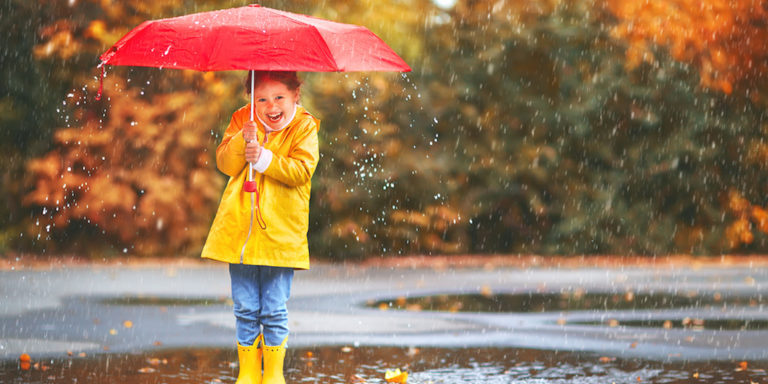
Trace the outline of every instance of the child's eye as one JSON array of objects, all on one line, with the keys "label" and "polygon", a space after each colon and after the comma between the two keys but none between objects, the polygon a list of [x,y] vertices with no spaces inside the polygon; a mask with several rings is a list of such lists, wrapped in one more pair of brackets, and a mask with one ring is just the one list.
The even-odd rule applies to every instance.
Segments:
[{"label": "child's eye", "polygon": [[276,99],[279,100],[284,98],[284,96],[277,96]]},{"label": "child's eye", "polygon": [[266,98],[260,98],[256,100],[259,102],[265,102],[267,101]]}]

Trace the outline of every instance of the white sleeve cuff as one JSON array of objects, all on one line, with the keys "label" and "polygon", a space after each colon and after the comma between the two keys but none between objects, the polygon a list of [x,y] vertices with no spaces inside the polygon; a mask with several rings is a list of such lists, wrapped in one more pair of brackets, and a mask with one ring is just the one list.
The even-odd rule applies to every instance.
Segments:
[{"label": "white sleeve cuff", "polygon": [[273,157],[273,153],[269,150],[265,148],[263,148],[257,161],[254,165],[254,169],[259,173],[264,173],[271,163]]}]

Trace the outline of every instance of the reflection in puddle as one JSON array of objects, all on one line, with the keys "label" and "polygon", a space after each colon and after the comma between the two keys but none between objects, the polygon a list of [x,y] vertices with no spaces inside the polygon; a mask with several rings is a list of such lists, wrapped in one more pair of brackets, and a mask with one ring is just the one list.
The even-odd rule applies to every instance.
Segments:
[{"label": "reflection in puddle", "polygon": [[452,295],[448,294],[418,297],[402,297],[394,299],[369,302],[369,306],[382,309],[401,309],[415,311],[482,312],[516,312],[520,313],[560,311],[625,310],[671,309],[684,308],[723,308],[737,306],[762,307],[768,301],[760,295],[756,297],[723,295],[719,293],[703,294],[692,292],[685,294],[624,292],[620,293],[589,293],[579,290],[560,293],[541,294],[537,293],[509,294],[494,294],[487,292],[480,294]]},{"label": "reflection in puddle", "polygon": [[[768,379],[763,362],[658,363],[635,360],[623,360],[589,354],[579,354],[520,349],[475,348],[471,349],[322,347],[307,349],[290,349],[286,361],[286,380],[291,383],[383,383],[385,369],[401,368],[410,372],[408,383],[574,383],[578,384],[601,383],[699,383],[764,382]],[[105,355],[83,358],[64,358],[33,361],[38,367],[22,372],[17,361],[0,362],[0,383],[102,383],[125,384],[163,383],[170,384],[197,383],[234,383],[236,378],[236,351],[216,349],[159,351],[152,354]]]},{"label": "reflection in puddle", "polygon": [[648,328],[681,329],[704,330],[727,331],[747,331],[764,330],[768,329],[768,321],[757,319],[709,319],[686,318],[670,320],[668,319],[640,320],[617,320],[613,319],[603,322],[574,322],[570,324],[591,325],[601,325],[613,327],[622,326]]},{"label": "reflection in puddle", "polygon": [[125,297],[105,298],[99,302],[105,305],[128,306],[164,306],[168,307],[173,306],[199,306],[224,305],[231,304],[230,300],[226,298],[187,298],[169,297],[147,296],[123,296]]}]

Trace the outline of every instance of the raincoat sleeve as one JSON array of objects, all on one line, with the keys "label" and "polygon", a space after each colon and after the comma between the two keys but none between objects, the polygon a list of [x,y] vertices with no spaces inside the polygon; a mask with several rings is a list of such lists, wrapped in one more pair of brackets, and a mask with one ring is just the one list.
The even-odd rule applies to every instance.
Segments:
[{"label": "raincoat sleeve", "polygon": [[290,152],[285,156],[274,154],[271,162],[263,174],[291,187],[301,186],[309,182],[316,168],[319,158],[318,130],[320,122],[313,118],[301,131],[296,137]]},{"label": "raincoat sleeve", "polygon": [[221,142],[217,148],[216,155],[217,168],[223,173],[231,177],[237,176],[246,165],[245,154],[245,149],[246,143],[242,134],[242,128],[243,122],[238,119],[234,113],[232,118]]}]

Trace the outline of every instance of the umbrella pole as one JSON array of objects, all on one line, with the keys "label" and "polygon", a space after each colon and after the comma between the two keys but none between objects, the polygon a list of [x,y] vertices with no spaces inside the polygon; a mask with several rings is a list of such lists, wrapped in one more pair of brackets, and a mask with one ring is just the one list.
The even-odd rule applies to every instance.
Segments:
[{"label": "umbrella pole", "polygon": [[[255,71],[251,69],[251,75],[250,79],[251,79],[250,85],[251,89],[250,96],[250,120],[255,122],[255,110],[254,101],[255,95],[254,97],[255,79]],[[249,163],[249,181],[253,181],[253,163]]]},{"label": "umbrella pole", "polygon": [[[250,192],[251,204],[250,222],[248,232],[241,251],[240,260],[240,264],[244,264],[244,258],[247,244],[250,238],[253,226],[254,210],[255,210],[254,203],[254,192],[257,192],[256,184],[253,180],[253,163],[249,162],[248,179],[243,186],[243,190],[246,192]],[[250,108],[250,120],[253,121],[255,116],[254,97],[255,71],[251,70],[251,88],[250,97],[251,101]]]},{"label": "umbrella pole", "polygon": [[[250,79],[251,79],[250,84],[251,91],[250,94],[250,121],[254,121],[255,115],[254,97],[255,79],[255,71],[251,69],[250,74],[251,74]],[[247,180],[244,184],[244,190],[247,192],[255,192],[256,190],[255,182],[253,180],[253,163],[249,162],[248,176]]]}]

